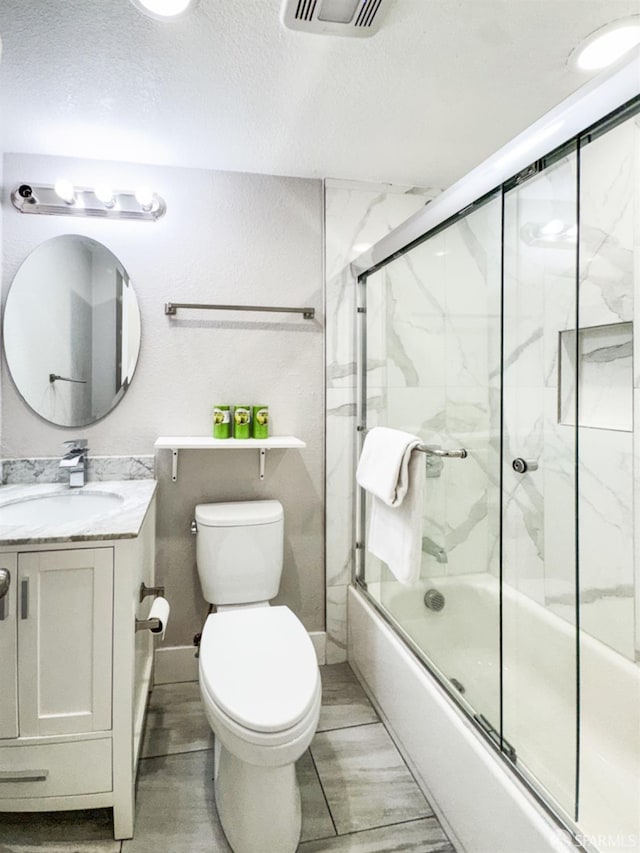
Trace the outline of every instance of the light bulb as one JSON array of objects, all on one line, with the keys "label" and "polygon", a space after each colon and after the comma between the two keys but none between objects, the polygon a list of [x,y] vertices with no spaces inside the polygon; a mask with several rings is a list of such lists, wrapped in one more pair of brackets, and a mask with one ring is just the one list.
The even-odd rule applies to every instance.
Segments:
[{"label": "light bulb", "polygon": [[55,182],[54,189],[57,195],[66,203],[70,205],[75,203],[76,199],[75,189],[72,183],[65,179],[60,179]]},{"label": "light bulb", "polygon": [[585,43],[572,54],[575,64],[579,70],[588,71],[600,70],[612,64],[631,49],[640,43],[640,16],[634,16],[633,18],[611,24],[598,30],[587,39]]},{"label": "light bulb", "polygon": [[97,184],[94,190],[95,197],[100,201],[108,208],[113,207],[115,202],[113,190],[108,184]]},{"label": "light bulb", "polygon": [[135,197],[143,210],[147,211],[151,210],[154,203],[155,197],[154,193],[149,187],[143,186],[135,190]]}]

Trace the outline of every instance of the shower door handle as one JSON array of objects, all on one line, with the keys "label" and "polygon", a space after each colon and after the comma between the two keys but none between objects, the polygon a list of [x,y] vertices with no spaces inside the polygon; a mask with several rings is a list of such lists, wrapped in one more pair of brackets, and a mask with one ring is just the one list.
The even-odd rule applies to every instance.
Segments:
[{"label": "shower door handle", "polygon": [[512,467],[515,472],[520,474],[529,472],[530,471],[534,471],[538,469],[538,462],[535,460],[526,460],[523,458],[519,457],[514,459],[512,463]]}]

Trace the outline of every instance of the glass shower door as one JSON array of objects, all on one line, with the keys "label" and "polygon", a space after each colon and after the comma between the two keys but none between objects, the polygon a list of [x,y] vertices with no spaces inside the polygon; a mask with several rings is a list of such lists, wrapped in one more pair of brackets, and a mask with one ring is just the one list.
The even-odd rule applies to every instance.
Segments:
[{"label": "glass shower door", "polygon": [[640,842],[640,590],[639,559],[640,506],[638,454],[640,449],[640,381],[636,316],[640,305],[637,294],[640,283],[640,208],[637,201],[640,184],[640,117],[636,115],[599,134],[590,134],[580,152],[580,256],[579,409],[580,629],[581,749],[579,783],[579,825],[589,837],[606,839],[601,849],[638,849]]},{"label": "glass shower door", "polygon": [[[503,737],[516,748],[518,769],[551,797],[572,820],[575,816],[578,723],[576,593],[576,481],[577,435],[575,420],[577,376],[575,359],[577,312],[577,156],[574,148],[537,174],[512,187],[504,197],[503,431],[502,556]],[[564,607],[564,620],[552,613],[551,603],[561,601]]]},{"label": "glass shower door", "polygon": [[500,396],[500,282],[501,200],[497,195],[375,272],[366,279],[366,428],[381,425],[404,430],[419,436],[425,444],[448,450],[467,449],[466,459],[423,457],[427,468],[422,529],[422,567],[419,583],[405,587],[365,548],[365,578],[368,591],[394,620],[415,648],[428,661],[451,691],[480,721],[495,740],[499,738],[500,715],[499,598]]}]

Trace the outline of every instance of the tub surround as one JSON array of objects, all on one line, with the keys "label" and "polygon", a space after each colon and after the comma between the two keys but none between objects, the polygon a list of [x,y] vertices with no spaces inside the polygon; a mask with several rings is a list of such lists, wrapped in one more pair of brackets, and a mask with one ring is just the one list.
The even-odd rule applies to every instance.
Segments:
[{"label": "tub surround", "polygon": [[[87,462],[87,478],[88,482],[99,481],[121,481],[153,479],[155,475],[155,457],[151,454],[135,456],[89,456]],[[60,467],[60,457],[36,457],[34,458],[11,458],[2,460],[2,484],[53,483],[68,483],[68,472]]]},{"label": "tub surround", "polygon": [[[576,850],[568,833],[561,830],[521,787],[513,784],[494,751],[479,738],[466,717],[453,704],[395,633],[367,603],[359,591],[351,587],[349,593],[349,660],[413,772],[425,795],[433,805],[440,822],[456,848],[471,853],[541,853],[569,853]],[[488,815],[500,815],[500,820],[487,819]]]},{"label": "tub surround", "polygon": [[138,537],[157,487],[156,480],[139,480],[135,481],[108,481],[94,482],[82,488],[70,490],[57,484],[23,484],[0,486],[0,507],[17,502],[53,495],[64,495],[79,496],[83,494],[109,495],[114,494],[122,499],[122,504],[109,514],[63,524],[47,522],[45,517],[36,527],[32,524],[18,525],[0,525],[0,546],[104,540],[128,539]]}]

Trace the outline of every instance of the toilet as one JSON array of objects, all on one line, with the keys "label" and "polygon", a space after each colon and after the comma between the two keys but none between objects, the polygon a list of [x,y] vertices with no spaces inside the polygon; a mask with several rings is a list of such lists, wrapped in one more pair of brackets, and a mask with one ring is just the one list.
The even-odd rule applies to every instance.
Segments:
[{"label": "toilet", "polygon": [[293,853],[298,846],[301,824],[300,795],[294,765],[308,747],[317,729],[321,698],[321,681],[315,650],[306,629],[288,607],[268,604],[278,593],[283,563],[284,515],[282,505],[276,500],[199,504],[195,510],[197,537],[197,566],[204,598],[217,609],[208,616],[201,637],[199,656],[199,684],[204,710],[215,736],[215,798],[220,821],[234,853]]}]

